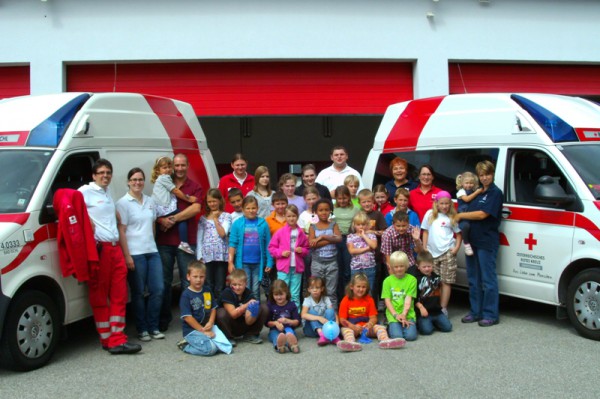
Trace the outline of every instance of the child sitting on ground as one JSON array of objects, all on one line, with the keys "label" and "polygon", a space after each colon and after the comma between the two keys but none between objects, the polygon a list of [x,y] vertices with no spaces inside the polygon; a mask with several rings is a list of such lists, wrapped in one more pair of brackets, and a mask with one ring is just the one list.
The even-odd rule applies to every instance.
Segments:
[{"label": "child sitting on ground", "polygon": [[247,277],[246,272],[242,269],[235,269],[229,274],[230,282],[229,287],[226,287],[221,296],[218,309],[216,322],[219,327],[231,342],[234,347],[238,343],[234,340],[241,340],[255,344],[259,344],[263,342],[259,335],[266,321],[268,310],[265,304],[261,305],[257,299],[252,294],[251,290],[246,287],[247,283]]},{"label": "child sitting on ground", "polygon": [[342,299],[339,309],[339,315],[343,340],[337,343],[337,347],[342,351],[347,352],[360,351],[362,348],[362,344],[356,342],[356,337],[360,337],[365,330],[367,336],[376,337],[379,341],[379,349],[396,349],[405,346],[405,340],[401,338],[393,339],[389,337],[385,327],[381,325],[377,324],[377,310],[374,300],[369,294],[369,281],[365,274],[359,273],[353,276],[346,290],[346,296]]},{"label": "child sitting on ground", "polygon": [[452,325],[447,316],[443,311],[440,303],[441,289],[441,278],[433,271],[434,263],[434,259],[431,253],[424,251],[417,255],[417,268],[411,268],[408,272],[414,275],[417,281],[417,297],[415,305],[415,310],[417,318],[417,327],[420,334],[425,335],[429,335],[433,333],[434,327],[443,332],[450,332],[452,329]]},{"label": "child sitting on ground", "polygon": [[216,314],[216,306],[211,291],[204,285],[206,276],[206,267],[201,261],[193,261],[188,265],[187,274],[189,285],[181,294],[180,305],[182,324],[182,331],[184,339],[178,342],[178,347],[186,353],[203,356],[211,356],[216,354],[219,350],[227,354],[231,353],[232,345],[218,327],[214,325]]},{"label": "child sitting on ground", "polygon": [[310,277],[308,280],[308,291],[309,295],[304,299],[302,306],[301,317],[305,322],[303,331],[306,337],[319,338],[317,342],[318,346],[323,346],[329,343],[336,344],[339,342],[339,337],[330,340],[324,336],[322,331],[323,325],[329,321],[334,321],[338,325],[338,320],[332,303],[327,294],[324,280],[320,277]]},{"label": "child sitting on ground", "polygon": [[290,301],[291,297],[289,289],[285,281],[279,279],[274,281],[269,292],[267,305],[268,311],[266,326],[270,328],[269,335],[269,339],[273,344],[276,351],[281,354],[288,350],[296,354],[300,351],[297,338],[294,329],[300,325],[300,316],[297,307],[293,301]]},{"label": "child sitting on ground", "polygon": [[403,251],[396,251],[390,255],[389,264],[391,270],[390,275],[383,281],[382,296],[385,302],[389,333],[392,338],[402,338],[408,341],[412,341],[417,339],[417,334],[416,319],[413,300],[417,294],[417,282],[414,276],[406,273],[409,266],[408,256]]}]

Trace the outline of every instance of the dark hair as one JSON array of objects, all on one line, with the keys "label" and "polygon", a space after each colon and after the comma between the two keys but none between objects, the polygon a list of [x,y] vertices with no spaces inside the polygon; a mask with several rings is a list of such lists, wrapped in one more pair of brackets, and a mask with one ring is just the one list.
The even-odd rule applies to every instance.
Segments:
[{"label": "dark hair", "polygon": [[436,175],[434,170],[432,166],[429,164],[424,164],[420,166],[419,171],[419,176],[421,172],[424,168],[430,169],[429,170],[431,173],[433,178],[435,179]]},{"label": "dark hair", "polygon": [[409,220],[408,213],[399,211],[398,211],[394,213],[393,218],[393,223],[398,222],[409,222]]},{"label": "dark hair", "polygon": [[144,171],[140,168],[138,167],[134,167],[129,171],[127,175],[127,179],[130,180],[133,175],[137,173],[141,173],[142,174],[144,179],[145,179],[145,175]]},{"label": "dark hair", "polygon": [[333,206],[331,201],[329,199],[323,198],[318,199],[313,205],[313,209],[315,213],[321,203],[322,204],[327,204],[331,212],[333,210]]},{"label": "dark hair", "polygon": [[111,163],[107,159],[101,158],[100,157],[94,164],[92,168],[92,172],[93,174],[97,174],[98,169],[102,167],[107,167],[112,173],[113,171],[113,167]]},{"label": "dark hair", "polygon": [[[336,187],[336,188],[334,192],[334,198],[338,199],[336,198],[339,196],[346,196],[350,198],[352,198],[349,190],[347,186],[343,185]],[[349,201],[348,208],[353,208],[354,206],[352,202],[353,201]],[[335,207],[339,207],[337,201]]]},{"label": "dark hair", "polygon": [[431,253],[427,251],[422,251],[418,253],[416,260],[417,265],[419,265],[422,263],[429,263],[433,264],[434,260],[434,259]]},{"label": "dark hair", "polygon": [[235,154],[234,154],[232,159],[231,162],[232,164],[236,162],[238,160],[242,160],[247,163],[248,163],[247,159],[245,157],[242,153],[237,153]]},{"label": "dark hair", "polygon": [[277,292],[284,292],[286,295],[286,299],[289,301],[291,298],[291,296],[289,288],[286,282],[282,280],[278,279],[271,284],[271,285],[268,296],[268,300],[272,303],[274,303],[274,293]]},{"label": "dark hair", "polygon": [[229,190],[227,195],[228,199],[231,199],[232,197],[239,196],[243,197],[243,195],[242,191],[238,188],[231,188],[233,189]]},{"label": "dark hair", "polygon": [[346,155],[348,155],[348,151],[347,150],[344,146],[340,145],[337,145],[332,148],[330,155],[334,155],[332,154],[337,150],[342,150],[344,151]]},{"label": "dark hair", "polygon": [[296,205],[292,204],[287,206],[286,205],[285,211],[284,213],[289,211],[296,215],[298,218],[299,216],[299,211]]},{"label": "dark hair", "polygon": [[242,206],[243,208],[247,206],[248,204],[253,203],[258,206],[258,202],[256,198],[253,196],[248,196],[244,198],[242,202]]},{"label": "dark hair", "polygon": [[286,195],[282,192],[280,191],[276,191],[278,192],[273,193],[271,200],[272,205],[273,204],[276,202],[280,201],[284,201],[287,203],[288,203],[288,199]]},{"label": "dark hair", "polygon": [[307,164],[303,166],[301,170],[301,176],[303,176],[306,171],[309,170],[314,170],[316,174],[316,167],[312,164]]}]

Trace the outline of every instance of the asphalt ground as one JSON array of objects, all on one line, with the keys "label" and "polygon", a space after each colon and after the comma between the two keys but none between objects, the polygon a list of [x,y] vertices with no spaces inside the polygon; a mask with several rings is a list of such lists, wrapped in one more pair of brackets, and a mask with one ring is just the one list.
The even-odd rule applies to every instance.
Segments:
[{"label": "asphalt ground", "polygon": [[[556,320],[554,307],[503,297],[501,301],[501,323],[487,329],[473,324],[461,324],[460,319],[468,310],[468,300],[464,293],[455,292],[451,301],[450,318],[455,328],[451,333],[420,337],[399,350],[380,350],[375,343],[365,345],[361,353],[341,353],[335,346],[317,347],[316,340],[303,337],[299,331],[301,354],[277,354],[266,340],[267,328],[262,333],[265,343],[258,345],[240,342],[231,355],[220,354],[209,358],[190,356],[177,349],[176,343],[181,337],[181,326],[177,320],[172,323],[165,339],[145,343],[140,354],[114,356],[100,349],[92,319],[87,319],[68,327],[68,337],[61,342],[50,364],[38,370],[22,374],[0,369],[0,398],[244,398],[345,398],[362,397],[459,398],[560,398],[581,396],[595,397],[600,381],[599,367],[600,343],[579,337],[567,320]],[[134,338],[136,333],[129,322],[128,333]],[[176,317],[178,309],[175,305],[173,311]]]}]

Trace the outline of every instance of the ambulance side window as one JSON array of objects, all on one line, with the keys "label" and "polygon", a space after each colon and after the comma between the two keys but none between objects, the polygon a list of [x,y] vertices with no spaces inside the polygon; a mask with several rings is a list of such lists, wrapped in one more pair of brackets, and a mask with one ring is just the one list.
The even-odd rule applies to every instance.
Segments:
[{"label": "ambulance side window", "polygon": [[508,202],[555,208],[560,208],[559,204],[545,203],[536,200],[534,193],[539,179],[543,176],[549,176],[563,189],[566,194],[574,194],[574,191],[562,172],[552,158],[542,151],[522,149],[515,149],[510,151],[509,156],[510,167],[506,169],[510,170],[510,178],[508,179],[507,198]]},{"label": "ambulance side window", "polygon": [[90,153],[79,153],[71,155],[64,160],[54,180],[46,198],[45,204],[40,215],[40,224],[52,222],[56,220],[56,216],[52,207],[53,196],[57,190],[62,188],[77,189],[83,185],[92,181],[92,167],[94,163],[99,157],[99,152],[92,152]]}]

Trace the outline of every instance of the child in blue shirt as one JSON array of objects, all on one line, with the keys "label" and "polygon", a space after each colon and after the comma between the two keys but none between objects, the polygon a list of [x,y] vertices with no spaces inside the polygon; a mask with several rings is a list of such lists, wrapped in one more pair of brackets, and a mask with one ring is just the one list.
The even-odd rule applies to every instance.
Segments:
[{"label": "child in blue shirt", "polygon": [[203,356],[211,356],[220,351],[229,354],[232,350],[232,345],[219,328],[215,326],[216,308],[212,293],[204,285],[206,277],[206,267],[201,261],[193,261],[188,265],[187,278],[190,284],[182,293],[180,300],[180,307],[182,323],[182,331],[184,339],[178,342],[177,346],[186,353]]}]

